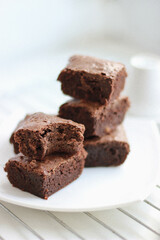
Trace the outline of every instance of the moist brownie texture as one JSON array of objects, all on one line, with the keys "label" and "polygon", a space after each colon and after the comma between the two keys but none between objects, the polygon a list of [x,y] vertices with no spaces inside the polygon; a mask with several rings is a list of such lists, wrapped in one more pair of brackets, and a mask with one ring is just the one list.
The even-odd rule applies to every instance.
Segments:
[{"label": "moist brownie texture", "polygon": [[73,55],[69,60],[69,62],[65,69],[62,70],[57,79],[62,83],[62,91],[66,94],[78,99],[83,99],[91,101],[98,102],[104,104],[117,98],[120,94],[124,87],[125,79],[127,75],[125,67],[123,64],[111,61],[106,60],[102,60],[97,58],[87,56]]},{"label": "moist brownie texture", "polygon": [[19,146],[19,151],[25,155],[34,159],[38,160],[42,160],[45,156],[53,154],[55,152],[74,153],[79,150],[83,147],[84,133],[85,128],[84,125],[76,123],[70,120],[66,120],[53,115],[49,115],[42,113],[36,113],[31,115],[24,121],[20,125],[14,132],[14,140]]},{"label": "moist brownie texture", "polygon": [[42,198],[47,199],[51,195],[57,191],[64,187],[79,177],[84,167],[85,159],[87,154],[83,147],[81,150],[73,155],[70,155],[61,153],[48,156],[42,162],[30,159],[26,157],[20,153],[16,156],[12,158],[6,163],[5,168],[9,180],[13,186],[25,191],[29,192],[33,194]]},{"label": "moist brownie texture", "polygon": [[66,103],[61,106],[59,112],[59,116],[66,119],[70,119],[74,121],[85,125],[85,132],[84,136],[87,138],[91,136],[98,136],[100,137],[112,131],[120,124],[121,124],[124,118],[125,114],[129,107],[130,103],[129,104],[129,99],[126,97],[124,97],[119,99],[115,100],[111,103],[102,105],[98,103],[93,102],[89,102],[85,100],[73,100]]},{"label": "moist brownie texture", "polygon": [[18,124],[15,130],[12,134],[9,140],[12,145],[13,143],[14,149],[14,151],[17,155],[19,152],[19,147],[18,143],[15,142],[14,137],[14,132],[23,124],[26,119],[27,121],[27,118],[31,115],[26,115],[26,117],[18,123]]},{"label": "moist brownie texture", "polygon": [[10,143],[13,144],[14,150],[14,151],[17,155],[19,152],[19,147],[18,142],[17,144],[14,140],[14,134],[13,132],[10,138]]},{"label": "moist brownie texture", "polygon": [[85,148],[88,153],[88,155],[86,159],[85,164],[86,167],[107,166],[116,166],[122,164],[125,160],[130,150],[128,142],[126,137],[125,132],[122,126],[119,126],[115,131],[101,138],[96,137],[86,140],[85,140],[84,144]]}]

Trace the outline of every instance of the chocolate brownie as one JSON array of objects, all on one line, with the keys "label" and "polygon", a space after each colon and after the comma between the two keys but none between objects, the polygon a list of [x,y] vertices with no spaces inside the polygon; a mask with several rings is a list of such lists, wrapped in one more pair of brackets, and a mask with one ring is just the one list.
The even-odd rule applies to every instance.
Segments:
[{"label": "chocolate brownie", "polygon": [[102,138],[95,137],[87,140],[85,140],[84,144],[85,148],[88,153],[88,155],[85,162],[85,166],[87,167],[108,166],[116,166],[122,164],[125,160],[130,150],[130,148],[123,128],[121,124],[115,131],[102,137]]},{"label": "chocolate brownie", "polygon": [[14,149],[14,151],[17,155],[19,152],[19,147],[18,143],[15,142],[14,137],[14,132],[22,125],[20,124],[24,124],[22,123],[31,115],[26,115],[26,117],[18,123],[18,124],[15,130],[12,134],[9,140],[12,145],[13,143]]},{"label": "chocolate brownie", "polygon": [[79,150],[83,147],[84,133],[85,128],[84,125],[76,123],[70,120],[66,120],[53,115],[49,115],[42,113],[36,113],[31,115],[15,130],[14,135],[14,141],[19,144],[19,151],[25,155],[34,159],[38,160],[42,160],[45,156],[50,155],[56,152],[74,153]]},{"label": "chocolate brownie", "polygon": [[127,75],[125,67],[123,64],[111,61],[106,60],[102,60],[97,58],[86,56],[75,55],[70,58],[67,66],[61,72],[58,77],[58,79],[62,84],[62,91],[66,94],[78,99],[83,99],[96,102],[103,104],[112,100],[116,99],[120,94],[124,87],[125,79]]},{"label": "chocolate brownie", "polygon": [[91,136],[98,136],[100,137],[112,131],[120,124],[121,124],[124,118],[126,112],[130,105],[129,101],[127,97],[124,97],[119,99],[115,100],[111,103],[102,105],[98,103],[93,102],[89,102],[85,100],[73,100],[66,103],[61,106],[59,112],[59,116],[66,119],[70,119],[74,121],[85,125],[85,132],[84,136],[87,138]]},{"label": "chocolate brownie", "polygon": [[83,147],[81,150],[73,155],[70,155],[61,153],[48,156],[45,157],[44,161],[40,162],[40,161],[33,160],[25,156],[20,153],[8,161],[5,166],[5,170],[7,173],[8,178],[12,185],[24,191],[26,191],[42,198],[47,199],[51,195],[64,187],[79,177],[84,167],[85,158],[87,154]]}]

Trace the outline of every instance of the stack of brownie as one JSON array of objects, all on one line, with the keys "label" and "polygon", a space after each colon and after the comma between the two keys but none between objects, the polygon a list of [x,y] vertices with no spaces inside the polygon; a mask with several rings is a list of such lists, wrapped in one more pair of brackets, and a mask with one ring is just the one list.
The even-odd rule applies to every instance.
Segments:
[{"label": "stack of brownie", "polygon": [[123,64],[91,57],[74,55],[70,58],[68,64],[65,69],[63,69],[59,75],[58,79],[62,84],[62,91],[66,94],[76,98],[60,106],[59,116],[66,119],[70,119],[74,121],[85,125],[85,138],[84,145],[88,155],[85,162],[86,167],[119,165],[124,162],[129,152],[129,145],[122,124],[125,115],[129,107],[129,101],[127,97],[120,97],[120,94],[124,87],[125,83],[125,79],[127,75],[125,67]]},{"label": "stack of brownie", "polygon": [[59,116],[37,113],[28,115],[19,123],[11,136],[10,141],[13,145],[16,156],[12,158],[6,163],[5,168],[9,181],[16,187],[40,197],[46,199],[55,192],[67,185],[79,177],[84,167],[107,166],[123,164],[129,152],[129,145],[126,138],[124,129],[121,124],[129,105],[129,101],[127,97],[120,97],[120,94],[124,87],[127,74],[123,64],[113,62],[85,56],[74,56],[69,59],[69,63],[66,68],[62,70],[58,78],[62,85],[62,92],[76,98],[60,106]]},{"label": "stack of brownie", "polygon": [[52,115],[48,115],[43,113],[36,113],[31,115],[27,115],[24,120],[20,122],[10,138],[10,142],[14,144],[14,151],[18,154],[6,163],[5,170],[8,174],[8,178],[12,185],[25,191],[29,192],[42,198],[47,199],[52,194],[70,183],[79,177],[84,167],[85,161],[87,154],[83,147],[84,135],[85,128],[84,125]]}]

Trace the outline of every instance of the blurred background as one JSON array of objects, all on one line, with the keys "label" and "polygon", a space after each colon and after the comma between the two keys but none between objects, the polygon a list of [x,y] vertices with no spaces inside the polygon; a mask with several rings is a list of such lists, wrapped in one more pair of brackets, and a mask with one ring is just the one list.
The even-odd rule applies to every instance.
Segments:
[{"label": "blurred background", "polygon": [[129,74],[126,84],[125,93],[130,94],[129,90],[129,85],[131,77],[130,70],[131,72],[130,60],[133,55],[141,53],[148,53],[160,55],[160,0],[136,0],[132,1],[124,0],[67,0],[31,0],[26,1],[20,0],[0,0],[0,91],[1,97],[0,105],[1,109],[5,109],[6,114],[14,113],[15,108],[17,112],[30,112],[35,111],[56,112],[59,105],[69,98],[67,96],[63,96],[60,90],[60,85],[56,80],[59,72],[65,65],[69,56],[73,54],[86,54],[90,55],[122,62],[126,65]]}]

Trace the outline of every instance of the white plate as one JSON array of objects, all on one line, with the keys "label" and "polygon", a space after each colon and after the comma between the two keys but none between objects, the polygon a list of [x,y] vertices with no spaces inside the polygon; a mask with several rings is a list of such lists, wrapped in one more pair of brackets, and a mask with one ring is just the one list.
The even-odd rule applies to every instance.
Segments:
[{"label": "white plate", "polygon": [[1,130],[0,149],[0,157],[1,161],[0,168],[0,199],[14,204],[36,209],[57,211],[70,212],[74,212],[98,210],[119,207],[122,205],[145,199],[150,193],[156,182],[158,175],[160,159],[160,143],[158,130],[154,122],[132,118],[127,118],[124,124],[131,147],[131,151],[126,161],[122,166],[114,167],[89,168],[85,169],[79,179],[78,179],[63,189],[51,196],[48,200],[44,200],[33,195],[15,188],[10,184],[3,169],[5,163],[13,154],[12,146],[8,142],[8,140],[11,130],[15,124],[14,119],[10,120],[10,124],[5,124]]}]

